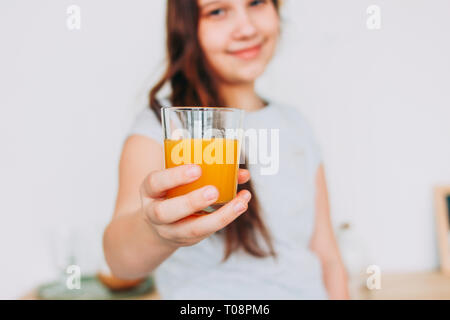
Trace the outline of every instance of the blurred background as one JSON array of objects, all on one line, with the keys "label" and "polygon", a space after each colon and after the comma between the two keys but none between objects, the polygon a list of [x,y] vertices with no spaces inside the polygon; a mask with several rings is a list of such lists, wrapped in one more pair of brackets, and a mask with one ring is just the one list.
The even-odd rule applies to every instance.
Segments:
[{"label": "blurred background", "polygon": [[[283,9],[283,37],[276,57],[258,84],[258,91],[269,98],[295,106],[304,113],[312,124],[323,150],[330,197],[332,219],[346,263],[353,272],[366,271],[367,266],[376,265],[387,278],[384,288],[399,288],[406,280],[399,280],[402,276],[423,277],[441,283],[439,246],[433,188],[437,185],[450,185],[450,47],[448,42],[450,2],[446,0],[285,0]],[[7,0],[0,3],[0,299],[21,298],[35,288],[61,275],[61,265],[74,259],[84,272],[94,272],[104,267],[101,249],[101,230],[113,213],[117,181],[118,162],[123,142],[135,114],[145,106],[148,90],[163,71],[165,0],[94,1],[84,0]],[[69,30],[67,9],[74,4],[80,9],[81,29]],[[380,24],[373,29],[373,11],[367,9],[374,5],[380,10]],[[430,290],[448,298],[450,293],[430,286]]]}]

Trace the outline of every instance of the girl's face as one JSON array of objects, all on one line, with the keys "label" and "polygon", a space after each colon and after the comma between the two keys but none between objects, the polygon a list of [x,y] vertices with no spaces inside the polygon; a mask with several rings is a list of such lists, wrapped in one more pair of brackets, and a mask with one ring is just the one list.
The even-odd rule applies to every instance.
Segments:
[{"label": "girl's face", "polygon": [[229,83],[239,83],[255,81],[257,77],[261,75],[274,54],[279,34],[279,17],[272,0],[198,0],[199,15],[198,38],[205,57],[215,73],[222,81]]}]

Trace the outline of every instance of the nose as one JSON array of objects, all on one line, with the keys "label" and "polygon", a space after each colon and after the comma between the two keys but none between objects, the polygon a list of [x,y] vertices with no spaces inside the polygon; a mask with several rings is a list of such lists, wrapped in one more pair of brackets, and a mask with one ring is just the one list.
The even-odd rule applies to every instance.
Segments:
[{"label": "nose", "polygon": [[254,24],[251,18],[246,10],[240,10],[240,11],[237,15],[236,19],[235,36],[237,38],[250,38],[254,36],[257,32],[257,29]]}]

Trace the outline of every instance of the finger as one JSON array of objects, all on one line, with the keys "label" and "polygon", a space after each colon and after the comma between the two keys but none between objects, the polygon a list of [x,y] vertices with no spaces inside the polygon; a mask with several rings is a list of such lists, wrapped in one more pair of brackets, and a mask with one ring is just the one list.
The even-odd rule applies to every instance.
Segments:
[{"label": "finger", "polygon": [[250,179],[250,174],[249,170],[245,169],[239,169],[238,176],[238,184],[243,184],[247,183]]},{"label": "finger", "polygon": [[158,198],[163,197],[167,190],[168,190],[178,186],[190,183],[198,179],[201,175],[201,166],[194,164],[187,165],[183,165],[172,168],[155,171],[152,172],[147,176],[142,185],[143,190],[145,195],[152,198]]},{"label": "finger", "polygon": [[251,198],[251,193],[247,190],[242,190],[235,199],[214,212],[194,219],[188,219],[178,224],[174,224],[173,232],[175,237],[180,238],[186,237],[193,238],[200,238],[205,237],[225,227],[232,222],[242,214],[246,212],[248,208],[248,203]]},{"label": "finger", "polygon": [[216,187],[211,185],[189,192],[188,194],[176,197],[170,199],[154,201],[150,206],[148,213],[151,222],[158,225],[169,224],[173,223],[202,210],[217,201],[219,196],[219,192]]}]

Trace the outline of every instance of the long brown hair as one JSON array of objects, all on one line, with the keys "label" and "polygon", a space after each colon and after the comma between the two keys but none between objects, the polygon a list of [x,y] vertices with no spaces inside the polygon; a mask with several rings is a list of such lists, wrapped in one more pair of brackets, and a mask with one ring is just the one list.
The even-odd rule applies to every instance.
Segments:
[{"label": "long brown hair", "polygon": [[[163,76],[151,90],[149,96],[149,106],[161,121],[161,105],[156,96],[168,81],[171,86],[170,102],[175,106],[225,106],[224,100],[219,94],[215,80],[207,64],[200,47],[197,35],[199,12],[197,0],[168,0],[166,23],[167,68]],[[250,181],[238,187],[238,191],[245,189],[252,193],[252,198],[248,205],[248,210],[225,228],[225,251],[223,261],[227,260],[231,254],[241,248],[250,255],[257,257],[276,256],[272,243],[271,236],[260,215],[260,204]],[[268,248],[263,250],[257,242],[257,231],[262,236]],[[279,0],[272,0],[277,12],[279,11]],[[247,164],[241,164],[241,168],[247,169]]]}]

